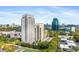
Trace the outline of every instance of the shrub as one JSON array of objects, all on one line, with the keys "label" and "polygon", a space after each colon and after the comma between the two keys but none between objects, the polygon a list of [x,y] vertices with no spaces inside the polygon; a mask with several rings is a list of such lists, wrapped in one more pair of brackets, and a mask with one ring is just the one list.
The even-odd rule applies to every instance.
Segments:
[{"label": "shrub", "polygon": [[12,52],[16,50],[16,46],[11,44],[4,44],[3,46],[2,44],[2,48],[1,46],[2,50],[3,50],[7,52]]},{"label": "shrub", "polygon": [[21,46],[26,47],[32,48],[32,45],[28,43],[21,42]]},{"label": "shrub", "polygon": [[46,41],[39,41],[33,44],[33,48],[40,49],[47,49],[49,47],[49,43]]}]

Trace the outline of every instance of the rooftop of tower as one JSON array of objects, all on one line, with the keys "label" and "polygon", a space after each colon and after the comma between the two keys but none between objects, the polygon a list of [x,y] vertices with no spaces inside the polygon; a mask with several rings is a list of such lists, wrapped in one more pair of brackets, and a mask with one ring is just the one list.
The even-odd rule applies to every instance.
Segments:
[{"label": "rooftop of tower", "polygon": [[23,17],[28,17],[26,16],[35,17],[33,15],[29,14],[24,14]]}]

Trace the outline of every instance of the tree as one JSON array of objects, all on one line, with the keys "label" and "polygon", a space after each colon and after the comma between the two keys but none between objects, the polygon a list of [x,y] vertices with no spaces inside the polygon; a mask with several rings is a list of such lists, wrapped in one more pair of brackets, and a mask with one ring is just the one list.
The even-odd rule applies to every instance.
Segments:
[{"label": "tree", "polygon": [[79,42],[79,31],[77,31],[73,33],[73,35],[74,41]]},{"label": "tree", "polygon": [[49,30],[48,31],[48,36],[51,37],[58,37],[59,33],[60,32]]},{"label": "tree", "polygon": [[46,41],[37,41],[37,42],[33,44],[33,48],[39,49],[43,50],[41,49],[47,49],[49,47],[49,43]]},{"label": "tree", "polygon": [[0,36],[0,42],[4,42],[5,43],[6,42],[6,38],[4,36]]},{"label": "tree", "polygon": [[54,36],[52,34],[52,30],[49,29],[48,32],[48,36],[50,37]]},{"label": "tree", "polygon": [[17,38],[13,38],[9,39],[8,43],[10,43],[16,45],[21,45],[21,41]]},{"label": "tree", "polygon": [[59,42],[58,38],[54,37],[49,43],[49,46],[48,51],[52,51],[56,52],[58,48],[58,40]]}]

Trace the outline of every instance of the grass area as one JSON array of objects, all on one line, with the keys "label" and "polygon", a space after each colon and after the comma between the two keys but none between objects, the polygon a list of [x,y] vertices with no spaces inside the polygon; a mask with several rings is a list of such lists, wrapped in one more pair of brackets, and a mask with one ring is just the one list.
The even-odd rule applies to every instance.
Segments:
[{"label": "grass area", "polygon": [[31,48],[23,47],[23,52],[42,52],[40,50]]}]

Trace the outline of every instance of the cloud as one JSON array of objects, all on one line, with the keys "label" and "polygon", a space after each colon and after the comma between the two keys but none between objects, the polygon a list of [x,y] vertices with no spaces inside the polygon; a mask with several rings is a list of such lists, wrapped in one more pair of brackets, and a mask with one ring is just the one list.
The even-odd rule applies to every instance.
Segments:
[{"label": "cloud", "polygon": [[70,11],[66,11],[62,14],[65,14],[67,16],[72,16],[79,17],[79,12],[78,11],[68,10]]},{"label": "cloud", "polygon": [[50,6],[50,8],[55,9],[61,9],[63,7],[55,6]]},{"label": "cloud", "polygon": [[[12,11],[12,9],[9,11],[4,10],[6,11],[0,11],[0,24],[1,22],[5,23],[3,22],[8,23],[12,23],[13,22],[17,24],[18,22],[20,25],[20,21],[23,14],[27,13],[28,14],[32,14],[35,18],[36,23],[37,22],[50,23],[52,22],[53,17],[57,17],[59,19],[60,23],[72,23],[70,22],[74,23],[77,23],[79,20],[79,11],[76,11],[76,9],[70,9],[66,7],[67,8],[63,7],[51,6],[45,8],[41,7],[37,7],[39,8],[35,7],[30,8],[28,7],[20,7],[22,8],[15,10],[17,9],[13,9]],[[76,18],[76,21],[75,20]],[[1,21],[2,20],[4,21]],[[73,21],[72,22],[72,20],[73,20]],[[74,21],[75,21],[75,22],[74,22]]]},{"label": "cloud", "polygon": [[39,23],[37,22],[44,23],[49,23],[50,22],[51,24],[53,17],[56,15],[54,13],[50,13],[48,14],[43,16],[35,22]]},{"label": "cloud", "polygon": [[79,11],[72,9],[67,9],[64,7],[65,8],[59,7],[52,7],[53,9],[57,9],[59,11],[54,12],[53,10],[51,13],[52,8],[51,10],[47,10],[51,12],[47,12],[49,13],[47,15],[43,15],[39,20],[38,22],[40,22],[47,23],[45,22],[51,23],[53,18],[53,17],[57,17],[59,20],[60,24],[64,23],[65,24],[78,24],[79,20]]},{"label": "cloud", "polygon": [[15,12],[9,11],[11,12],[4,11],[0,11],[0,24],[10,24],[15,23],[16,24],[20,24],[20,19],[21,15]]},{"label": "cloud", "polygon": [[11,12],[4,11],[0,11],[0,15],[4,15],[5,17],[5,15],[10,16],[15,16],[20,15],[18,13],[10,11]]}]

